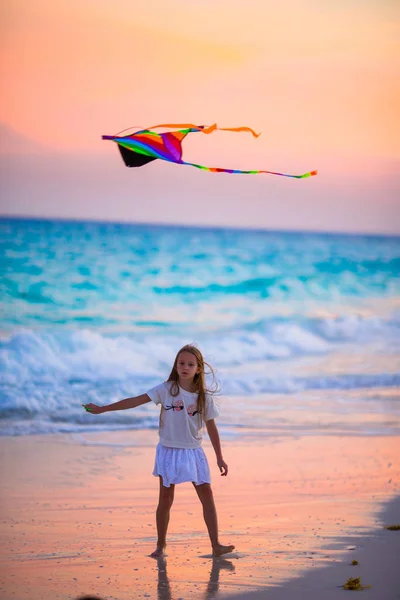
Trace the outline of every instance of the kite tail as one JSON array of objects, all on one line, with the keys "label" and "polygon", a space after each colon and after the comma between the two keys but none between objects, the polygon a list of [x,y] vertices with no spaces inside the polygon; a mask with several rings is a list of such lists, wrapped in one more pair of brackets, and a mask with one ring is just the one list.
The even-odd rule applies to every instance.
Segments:
[{"label": "kite tail", "polygon": [[221,128],[214,124],[210,126],[206,126],[190,124],[161,124],[153,126],[148,128],[148,130],[152,130],[158,128],[181,128],[190,129],[194,131],[198,131],[207,134],[209,134],[217,130],[222,131],[245,132],[250,132],[253,136],[257,138],[262,134],[258,133],[258,135],[253,129],[244,126],[240,127],[232,128]]},{"label": "kite tail", "polygon": [[286,177],[301,179],[317,175],[317,170],[314,170],[301,175],[294,175],[264,170],[243,170],[231,169],[217,168],[204,166],[197,164],[183,161],[179,164],[195,167],[202,170],[219,173],[244,174],[262,174],[260,173],[276,175]]}]

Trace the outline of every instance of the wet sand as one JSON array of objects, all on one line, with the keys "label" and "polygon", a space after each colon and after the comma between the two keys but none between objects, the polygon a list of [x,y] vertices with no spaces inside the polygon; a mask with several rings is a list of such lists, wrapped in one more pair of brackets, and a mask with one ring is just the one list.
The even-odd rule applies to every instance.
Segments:
[{"label": "wet sand", "polygon": [[[359,578],[363,591],[363,598],[370,600],[398,600],[400,596],[400,574],[398,565],[400,553],[400,532],[386,530],[388,524],[400,523],[400,496],[384,504],[378,515],[376,528],[359,536],[341,538],[341,544],[347,549],[341,554],[340,559],[328,564],[309,569],[298,578],[291,579],[280,585],[258,591],[231,596],[229,600],[334,600],[347,597],[342,585],[350,579]],[[353,565],[352,561],[357,561],[358,565]]]},{"label": "wet sand", "polygon": [[[381,559],[380,573],[396,570],[389,564],[400,538],[400,533],[383,530],[382,507],[392,510],[383,519],[400,521],[397,504],[388,504],[400,491],[399,437],[366,437],[358,436],[262,437],[254,435],[222,443],[230,470],[227,478],[219,476],[211,444],[206,440],[204,446],[211,465],[222,543],[234,543],[237,549],[223,559],[213,560],[199,502],[191,484],[177,486],[171,517],[167,558],[158,562],[148,557],[156,543],[155,516],[159,481],[151,475],[157,438],[156,431],[85,434],[86,445],[82,445],[83,437],[67,435],[4,438],[0,440],[2,488],[1,535],[2,540],[0,598],[39,600],[76,598],[79,594],[92,593],[108,599],[207,600],[258,591],[256,595],[245,595],[248,600],[305,598],[340,597],[345,593],[340,587],[348,577],[362,575],[362,583],[373,585],[365,594],[372,599],[388,600],[398,598],[391,582],[376,595],[380,582],[373,570]],[[358,568],[349,564],[355,556],[361,562]]]}]

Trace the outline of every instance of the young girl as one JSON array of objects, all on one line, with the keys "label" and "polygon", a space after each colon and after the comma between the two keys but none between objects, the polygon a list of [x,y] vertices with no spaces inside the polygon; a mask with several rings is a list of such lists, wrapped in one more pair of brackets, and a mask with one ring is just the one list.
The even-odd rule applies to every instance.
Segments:
[{"label": "young girl", "polygon": [[195,346],[186,345],[178,352],[170,375],[167,381],[153,388],[144,394],[101,407],[91,403],[82,406],[93,414],[99,414],[103,412],[133,408],[152,401],[161,405],[159,435],[161,440],[157,446],[153,476],[159,476],[160,485],[159,498],[156,517],[158,539],[156,549],[150,556],[157,558],[164,555],[166,546],[166,537],[170,515],[170,510],[174,497],[175,484],[192,481],[203,507],[203,515],[208,531],[214,556],[219,556],[233,551],[234,545],[224,545],[219,542],[218,533],[217,515],[212,492],[209,466],[202,445],[201,427],[205,424],[214,449],[221,475],[226,476],[228,472],[228,466],[223,459],[219,435],[214,419],[219,413],[211,394],[205,389],[205,364],[212,370],[204,361],[202,354]]}]

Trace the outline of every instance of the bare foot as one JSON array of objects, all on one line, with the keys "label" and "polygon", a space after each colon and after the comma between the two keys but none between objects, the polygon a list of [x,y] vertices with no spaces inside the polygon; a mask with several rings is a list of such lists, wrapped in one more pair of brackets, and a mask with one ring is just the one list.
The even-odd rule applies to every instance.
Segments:
[{"label": "bare foot", "polygon": [[219,557],[227,553],[228,553],[232,552],[235,548],[235,546],[233,545],[224,546],[224,545],[219,544],[213,547],[213,556],[215,557]]},{"label": "bare foot", "polygon": [[167,547],[157,547],[155,551],[154,552],[150,554],[150,557],[156,558],[160,558],[165,556],[165,548]]}]

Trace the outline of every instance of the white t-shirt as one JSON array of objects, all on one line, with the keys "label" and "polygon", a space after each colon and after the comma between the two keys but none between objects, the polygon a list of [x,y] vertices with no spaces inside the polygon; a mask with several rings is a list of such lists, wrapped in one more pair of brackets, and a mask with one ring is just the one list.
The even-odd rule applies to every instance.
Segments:
[{"label": "white t-shirt", "polygon": [[[198,394],[185,391],[179,385],[179,392],[177,396],[171,396],[170,389],[174,382],[165,382],[157,386],[146,392],[149,397],[156,405],[161,404],[162,408],[161,422],[159,432],[160,438],[160,442],[163,446],[179,448],[196,448],[201,447],[202,436],[201,434],[202,422],[199,417],[197,410],[197,400]],[[205,414],[202,421],[206,422],[218,416],[219,412],[214,400],[210,395],[206,394],[206,401]]]}]

